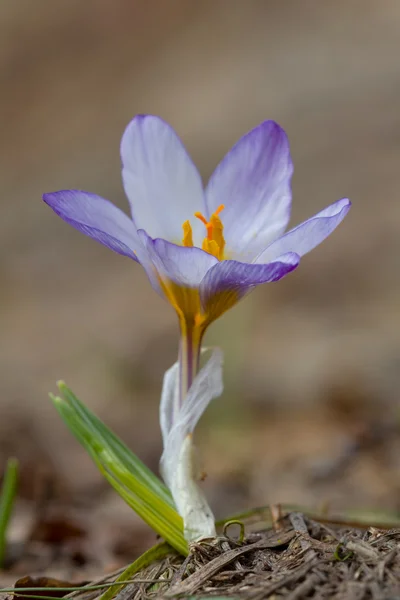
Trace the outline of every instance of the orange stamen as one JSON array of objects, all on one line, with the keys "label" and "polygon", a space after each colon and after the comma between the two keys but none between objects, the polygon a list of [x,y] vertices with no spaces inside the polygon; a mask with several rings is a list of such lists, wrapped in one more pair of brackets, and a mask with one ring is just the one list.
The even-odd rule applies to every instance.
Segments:
[{"label": "orange stamen", "polygon": [[201,221],[202,221],[205,226],[209,225],[205,217],[199,212],[195,212],[194,215],[197,218]]},{"label": "orange stamen", "polygon": [[[214,227],[213,221],[213,217],[218,217],[218,216],[222,211],[226,207],[222,204],[221,204],[212,215],[210,221],[207,221],[206,219],[201,212],[197,212],[193,215],[200,220],[206,226],[207,230],[207,232]],[[208,239],[212,239],[212,237],[210,238]]]},{"label": "orange stamen", "polygon": [[225,208],[222,203],[211,216],[208,222],[201,212],[196,212],[194,216],[200,220],[205,225],[207,233],[207,237],[203,240],[202,248],[220,260],[222,259],[225,243],[223,235],[223,225],[219,216],[220,212]]}]

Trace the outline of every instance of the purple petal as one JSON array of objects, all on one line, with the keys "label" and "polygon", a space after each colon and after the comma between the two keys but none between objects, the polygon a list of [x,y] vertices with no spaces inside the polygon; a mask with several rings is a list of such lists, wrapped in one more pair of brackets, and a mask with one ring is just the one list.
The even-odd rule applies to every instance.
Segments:
[{"label": "purple petal", "polygon": [[176,245],[162,239],[151,239],[144,230],[139,230],[138,234],[147,254],[160,277],[165,280],[171,280],[180,286],[194,288],[198,287],[208,270],[218,263],[218,259],[204,251],[195,247],[186,247]]},{"label": "purple petal", "polygon": [[213,213],[221,203],[226,206],[221,214],[227,246],[226,251],[228,256],[250,262],[265,247],[285,231],[290,217],[291,199],[290,182],[293,170],[288,140],[284,130],[273,121],[266,121],[241,138],[225,157],[213,173],[206,190],[206,201],[209,214]]},{"label": "purple petal", "polygon": [[203,308],[206,313],[212,315],[212,319],[217,317],[234,304],[247,292],[256,286],[264,283],[277,281],[296,268],[301,258],[296,253],[288,253],[267,264],[251,264],[228,260],[219,263],[208,271],[200,287],[200,296]]},{"label": "purple petal", "polygon": [[63,190],[44,194],[43,199],[62,219],[78,230],[118,253],[137,260],[135,252],[140,244],[133,221],[123,212],[106,199],[91,193],[77,190]]},{"label": "purple petal", "polygon": [[182,224],[190,219],[193,229],[195,244],[199,245],[204,233],[204,228],[198,219],[194,218],[195,211],[204,212],[204,194],[200,176],[181,141],[172,128],[159,117],[139,115],[132,120],[124,132],[121,143],[122,173],[125,190],[131,206],[132,216],[138,229],[144,229],[153,238],[163,238],[175,243],[180,243],[183,237]]},{"label": "purple petal", "polygon": [[256,263],[266,263],[287,252],[294,252],[300,256],[302,256],[320,244],[325,238],[331,234],[344,218],[350,209],[351,204],[349,200],[345,198],[334,203],[296,227],[274,242],[256,258]]}]

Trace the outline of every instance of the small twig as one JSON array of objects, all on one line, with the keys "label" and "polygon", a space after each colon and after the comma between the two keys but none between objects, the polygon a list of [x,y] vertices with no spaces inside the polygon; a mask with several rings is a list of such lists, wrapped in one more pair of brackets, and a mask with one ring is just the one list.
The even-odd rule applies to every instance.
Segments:
[{"label": "small twig", "polygon": [[378,567],[378,577],[380,581],[383,581],[384,577],[384,573],[385,569],[391,565],[397,555],[398,551],[399,550],[395,547],[387,553],[379,564]]},{"label": "small twig", "polygon": [[282,518],[283,518],[282,507],[280,504],[272,504],[269,506],[270,514],[271,514],[272,526],[275,531],[279,531],[283,529]]},{"label": "small twig", "polygon": [[254,573],[254,569],[250,569],[246,568],[246,569],[242,567],[242,570],[238,571],[239,570],[225,570],[221,573],[215,575],[212,579],[213,582],[223,582],[227,581],[231,583],[232,582],[232,578],[236,578],[237,576],[242,577],[251,573]]},{"label": "small twig", "polygon": [[312,547],[308,530],[305,522],[304,517],[301,513],[295,512],[289,513],[289,519],[295,532],[300,535],[300,545],[303,551],[307,552],[307,559],[315,558],[316,554]]},{"label": "small twig", "polygon": [[185,559],[178,569],[175,572],[171,580],[171,588],[180,582],[181,582],[185,574],[187,568],[193,557],[191,553],[189,553],[189,554]]},{"label": "small twig", "polygon": [[138,583],[130,583],[126,585],[126,586],[119,590],[115,597],[115,600],[129,600],[132,596],[138,586]]},{"label": "small twig", "polygon": [[291,593],[287,595],[287,600],[301,600],[307,597],[310,592],[314,590],[316,586],[320,581],[320,577],[316,574],[311,574],[299,585]]},{"label": "small twig", "polygon": [[[227,552],[231,550],[231,548],[228,541],[224,540],[222,540],[221,543],[221,548],[225,551],[223,552]],[[238,571],[243,571],[243,569],[244,569],[239,560],[235,560],[234,563],[235,569]]]},{"label": "small twig", "polygon": [[280,580],[273,583],[268,586],[263,586],[261,590],[257,589],[255,592],[251,593],[247,596],[247,600],[260,600],[265,598],[269,598],[273,593],[279,589],[284,586],[288,586],[296,582],[302,578],[313,568],[318,564],[318,561],[310,561],[288,574],[285,574]]},{"label": "small twig", "polygon": [[377,551],[369,544],[361,540],[355,541],[350,540],[344,544],[347,549],[351,551],[365,559],[377,561],[379,559],[379,555]]},{"label": "small twig", "polygon": [[289,519],[291,523],[293,528],[296,532],[301,534],[307,536],[309,535],[307,526],[305,522],[303,514],[298,512],[293,512],[289,514]]}]

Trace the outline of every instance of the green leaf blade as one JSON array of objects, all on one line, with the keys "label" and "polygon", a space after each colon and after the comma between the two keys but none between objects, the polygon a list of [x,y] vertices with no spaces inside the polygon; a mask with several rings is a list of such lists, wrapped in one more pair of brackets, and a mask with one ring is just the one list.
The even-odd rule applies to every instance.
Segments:
[{"label": "green leaf blade", "polygon": [[188,555],[188,546],[183,534],[183,528],[182,519],[175,509],[169,493],[164,484],[142,463],[138,457],[127,448],[117,436],[113,433],[92,413],[83,404],[64,383],[59,383],[59,389],[63,394],[63,398],[50,394],[50,398],[61,417],[68,427],[88,453],[104,477],[131,508],[151,527],[173,547],[181,554]]}]

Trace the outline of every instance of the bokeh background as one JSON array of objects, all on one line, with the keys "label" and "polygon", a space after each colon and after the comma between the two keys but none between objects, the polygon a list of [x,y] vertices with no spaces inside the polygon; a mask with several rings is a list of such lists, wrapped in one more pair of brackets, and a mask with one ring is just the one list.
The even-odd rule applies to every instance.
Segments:
[{"label": "bokeh background", "polygon": [[85,0],[3,0],[0,5],[0,215],[0,463],[13,454],[21,460],[20,508],[28,515],[40,481],[51,481],[52,495],[90,506],[91,517],[134,532],[138,548],[150,544],[154,537],[107,487],[93,465],[57,416],[46,395],[61,378],[156,471],[161,448],[157,411],[163,373],[176,360],[177,324],[173,310],[154,293],[138,266],[67,227],[41,200],[42,192],[76,187],[96,192],[127,210],[120,177],[119,140],[126,124],[137,113],[156,113],[174,125],[206,179],[234,141],[265,118],[277,120],[288,132],[295,166],[292,226],[343,196],[351,197],[354,206],[343,224],[323,245],[304,258],[300,268],[280,283],[262,287],[213,326],[207,340],[222,347],[226,354],[224,395],[209,408],[196,437],[208,477],[204,487],[218,516],[276,501],[343,509],[347,507],[399,511],[400,255],[400,100],[400,3],[396,0],[339,0],[332,2],[285,0]]}]

